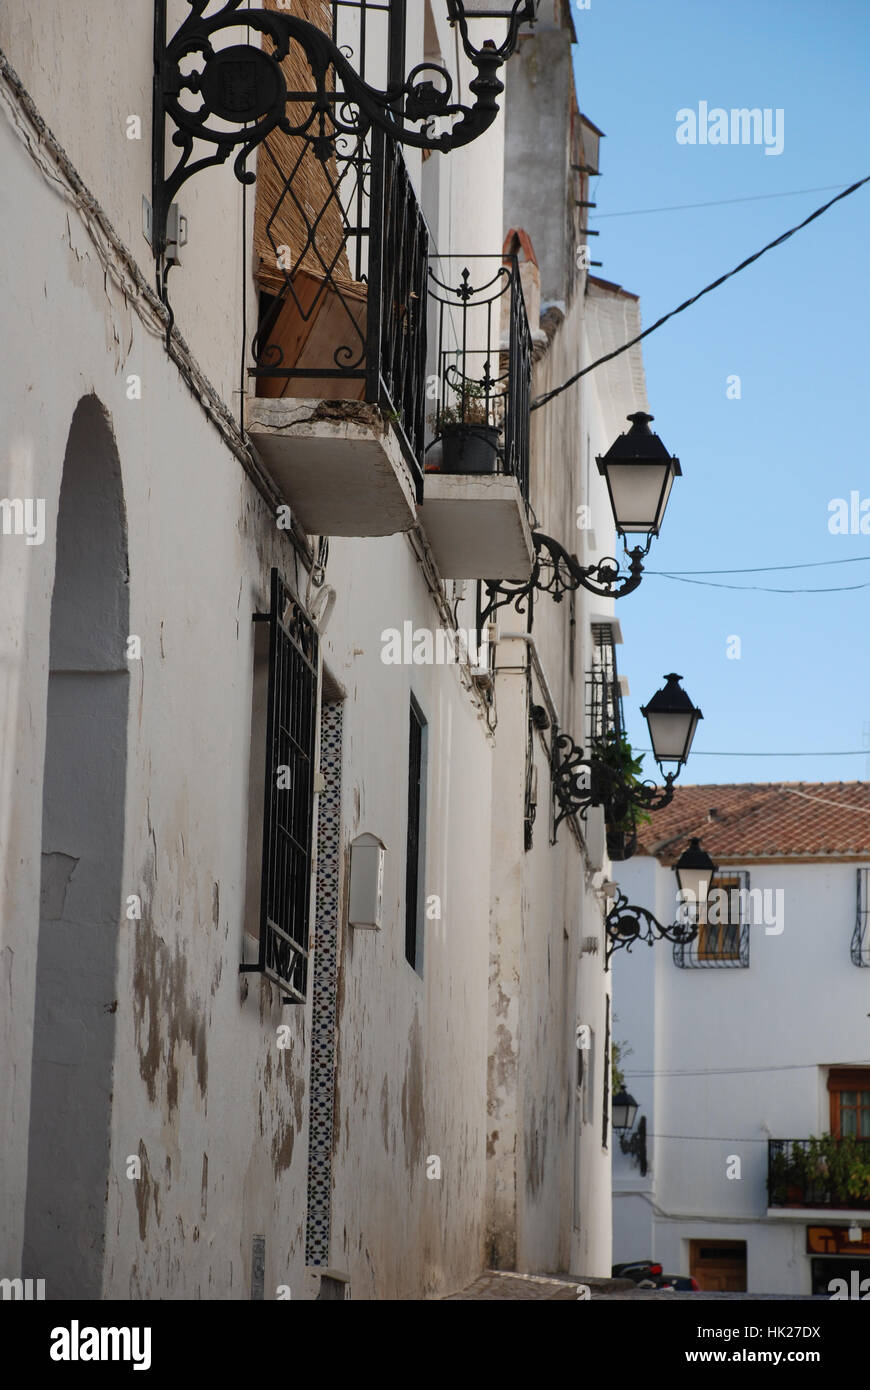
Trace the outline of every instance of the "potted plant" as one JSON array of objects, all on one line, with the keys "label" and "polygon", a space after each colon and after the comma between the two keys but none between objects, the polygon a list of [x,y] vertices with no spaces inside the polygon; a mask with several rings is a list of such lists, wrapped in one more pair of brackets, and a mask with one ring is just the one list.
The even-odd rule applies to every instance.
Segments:
[{"label": "potted plant", "polygon": [[452,405],[443,405],[432,420],[436,436],[440,440],[441,452],[440,472],[459,474],[493,474],[496,470],[500,430],[491,422],[485,385],[481,382],[465,379],[456,394]]},{"label": "potted plant", "polygon": [[650,814],[632,804],[631,788],[641,783],[642,761],[635,757],[630,744],[624,735],[611,732],[605,738],[594,741],[592,746],[593,762],[591,781],[594,803],[604,805],[608,854],[613,861],[622,861],[631,857],[636,852],[638,827],[651,821]]}]

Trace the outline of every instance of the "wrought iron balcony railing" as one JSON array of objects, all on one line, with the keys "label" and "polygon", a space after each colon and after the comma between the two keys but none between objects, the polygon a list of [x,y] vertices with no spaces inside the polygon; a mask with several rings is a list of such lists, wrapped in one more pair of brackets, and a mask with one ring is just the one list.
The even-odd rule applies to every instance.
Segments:
[{"label": "wrought iron balcony railing", "polygon": [[422,501],[422,458],[424,449],[428,231],[399,148],[378,130],[338,140],[335,154],[320,162],[306,142],[283,136],[261,146],[257,209],[258,278],[262,289],[260,323],[252,348],[258,396],[360,400],[379,406],[390,417]]},{"label": "wrought iron balcony railing", "polygon": [[768,1141],[768,1203],[770,1207],[828,1207],[844,1209],[870,1209],[870,1138],[835,1138],[824,1136],[814,1139],[772,1139]]},{"label": "wrought iron balcony railing", "polygon": [[426,452],[426,470],[466,474],[501,473],[517,478],[524,503],[528,504],[531,366],[531,337],[516,257],[447,255],[435,259],[429,268],[430,318],[434,333],[435,397],[429,420],[429,441]]}]

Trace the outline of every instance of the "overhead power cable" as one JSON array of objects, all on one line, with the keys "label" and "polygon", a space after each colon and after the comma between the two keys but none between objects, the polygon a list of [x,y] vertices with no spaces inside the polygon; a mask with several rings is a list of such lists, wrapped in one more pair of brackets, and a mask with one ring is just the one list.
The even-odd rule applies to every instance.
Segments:
[{"label": "overhead power cable", "polygon": [[755,201],[775,199],[843,188],[842,183],[837,185],[819,186],[813,188],[760,195],[753,195],[681,205],[671,205],[657,208],[628,210],[595,214],[596,219],[653,214],[683,210],[688,210],[743,203]]},{"label": "overhead power cable", "polygon": [[758,585],[737,585],[701,579],[695,579],[675,573],[656,571],[657,577],[663,577],[685,583],[708,587],[748,592],[766,592],[784,594],[800,594],[841,592],[859,590],[870,586],[870,581],[844,586],[833,586],[821,588],[808,587],[800,588],[782,588]]},{"label": "overhead power cable", "polygon": [[815,562],[805,562],[783,565],[747,567],[738,569],[721,569],[697,571],[670,571],[646,570],[646,574],[661,574],[671,577],[678,577],[700,575],[714,575],[768,572],[829,566],[848,563],[870,562],[870,555]]},{"label": "overhead power cable", "polygon": [[769,251],[782,244],[828,210],[836,203],[846,198],[870,181],[870,176],[866,176],[835,196],[794,227],[784,233],[707,286],[629,341],[580,370],[561,385],[541,395],[532,402],[530,410],[535,410],[548,403],[593,370],[627,351],[662,326],[669,320],[693,305],[700,299],[752,264]]},{"label": "overhead power cable", "polygon": [[[827,751],[803,750],[787,752],[753,751],[700,751],[692,748],[692,759],[701,756],[744,757],[758,758],[763,757],[824,757],[847,756],[870,756],[870,748],[865,748],[861,750],[847,750]],[[639,754],[650,754],[652,749],[636,749]]]},{"label": "overhead power cable", "polygon": [[685,1077],[728,1076],[799,1070],[817,1070],[817,1063],[805,1064],[778,1064],[770,1065],[722,1068],[680,1069],[624,1069],[625,1076],[648,1077]]}]

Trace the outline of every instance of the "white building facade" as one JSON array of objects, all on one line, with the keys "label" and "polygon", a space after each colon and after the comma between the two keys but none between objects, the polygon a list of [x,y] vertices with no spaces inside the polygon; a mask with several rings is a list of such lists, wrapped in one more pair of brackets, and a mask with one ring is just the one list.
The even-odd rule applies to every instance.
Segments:
[{"label": "white building facade", "polygon": [[[626,1090],[638,1104],[633,1155],[614,1145],[614,1261],[653,1258],[670,1274],[692,1274],[703,1288],[849,1297],[870,1274],[870,1039],[867,1014],[870,797],[865,783],[687,786],[642,831],[641,854],[614,869],[622,893],[666,925],[676,921],[676,882],[672,866],[694,835],[719,868],[712,887],[728,893],[691,945],[642,944],[614,953],[615,1037],[622,1046]],[[647,1173],[641,1173],[638,1136],[644,1126]]]},{"label": "white building facade", "polygon": [[[459,1290],[486,1265],[535,1271],[610,1272],[609,1004],[599,886],[609,871],[601,812],[557,820],[550,767],[555,730],[586,738],[588,673],[619,636],[611,601],[580,591],[560,605],[536,593],[534,619],[505,605],[483,620],[489,578],[521,584],[532,574],[536,522],[588,565],[613,551],[613,524],[594,462],[646,400],[637,348],[546,408],[529,413],[530,400],[639,330],[637,298],[587,274],[580,213],[600,133],[575,108],[568,6],[548,0],[509,68],[502,113],[476,141],[448,153],[339,146],[317,163],[302,136],[280,130],[248,157],[257,182],[243,188],[229,162],[203,170],[178,190],[177,263],[156,286],[151,244],[160,231],[152,188],[153,2],[126,5],[122,28],[109,0],[9,0],[0,16],[0,139],[6,194],[0,213],[3,243],[23,250],[4,270],[1,591],[0,949],[5,1004],[0,1025],[0,1274],[45,1279],[48,1298],[422,1298]],[[389,66],[442,61],[463,93],[474,76],[441,3],[403,5],[404,34],[368,38],[367,81],[385,86]],[[462,378],[480,382],[500,461],[480,475],[446,467],[442,429]],[[362,54],[359,5],[268,1],[266,11],[290,13]],[[545,90],[551,202],[539,199],[513,153],[536,140],[527,99],[532,83]],[[463,357],[461,296],[480,269],[501,291],[494,310],[475,300]],[[247,76],[228,61],[222,100],[245,104]],[[238,13],[215,47],[260,44]],[[310,72],[292,46],[284,79],[307,92]],[[192,17],[187,0],[170,0],[166,38]],[[596,1043],[578,1072],[577,1024],[588,1025]],[[180,156],[166,124],[165,170]]]}]

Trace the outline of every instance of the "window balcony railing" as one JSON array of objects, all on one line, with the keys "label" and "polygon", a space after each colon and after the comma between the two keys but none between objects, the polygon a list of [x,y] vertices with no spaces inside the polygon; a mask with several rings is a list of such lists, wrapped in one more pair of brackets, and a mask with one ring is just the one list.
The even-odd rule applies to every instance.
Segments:
[{"label": "window balcony railing", "polygon": [[380,132],[374,130],[357,139],[345,136],[329,159],[317,160],[306,142],[285,137],[261,148],[255,235],[259,254],[260,322],[252,347],[254,366],[249,369],[259,397],[361,402],[378,407],[392,425],[421,501],[425,418],[426,318],[428,231],[400,150]]},{"label": "window balcony railing", "polygon": [[792,1207],[850,1209],[870,1209],[870,1138],[835,1138],[824,1136],[810,1139],[773,1139],[768,1141],[768,1205],[772,1208]]},{"label": "window balcony railing", "polygon": [[859,967],[870,967],[870,868],[860,866],[857,871],[857,906],[856,919],[851,942],[851,959],[853,964]]},{"label": "window balcony railing", "polygon": [[428,362],[434,370],[428,381],[424,503],[421,519],[442,578],[455,580],[500,579],[528,581],[535,554],[528,517],[531,371],[531,337],[516,256],[470,256],[448,255],[436,258],[429,268],[429,327],[433,348]]},{"label": "window balcony railing", "polygon": [[426,471],[459,474],[504,474],[516,478],[524,504],[528,504],[531,370],[531,339],[517,259],[500,255],[450,255],[434,258],[428,269],[431,320],[434,331],[435,399],[428,422],[430,434],[426,452]]},{"label": "window balcony railing", "polygon": [[[593,757],[611,765],[619,762],[625,736],[625,725],[620,681],[618,673],[613,628],[610,623],[593,623],[592,631],[594,645],[592,667],[586,672],[586,695],[587,741]],[[619,783],[597,774],[593,765],[591,787],[604,811],[608,853],[613,861],[622,861],[632,857],[637,848],[637,824],[629,794],[619,789]]]}]

